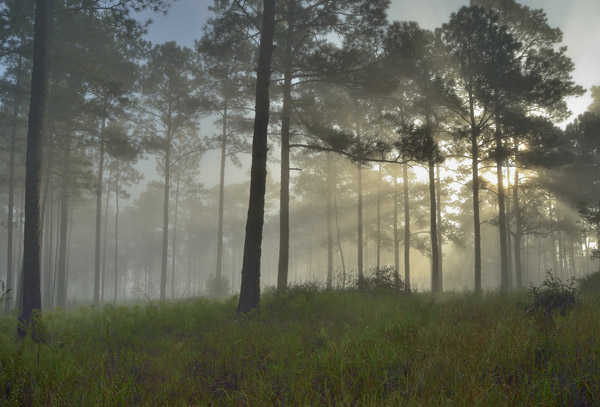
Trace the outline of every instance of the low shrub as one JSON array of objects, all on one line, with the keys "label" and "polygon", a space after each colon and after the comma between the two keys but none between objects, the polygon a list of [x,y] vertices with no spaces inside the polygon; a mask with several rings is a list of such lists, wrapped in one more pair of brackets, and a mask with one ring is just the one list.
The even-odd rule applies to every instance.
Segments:
[{"label": "low shrub", "polygon": [[579,280],[578,288],[581,295],[588,297],[599,297],[600,291],[600,271],[589,274]]},{"label": "low shrub", "polygon": [[551,318],[554,312],[558,312],[564,316],[568,310],[574,306],[576,302],[576,279],[570,279],[567,284],[563,283],[558,277],[554,276],[550,270],[548,270],[545,278],[540,287],[531,286],[531,292],[532,296],[531,309],[537,313]]}]

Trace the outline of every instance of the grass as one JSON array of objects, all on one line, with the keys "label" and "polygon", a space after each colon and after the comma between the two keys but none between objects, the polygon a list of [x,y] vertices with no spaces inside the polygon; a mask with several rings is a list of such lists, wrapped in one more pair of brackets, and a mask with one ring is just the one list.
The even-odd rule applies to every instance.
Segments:
[{"label": "grass", "polygon": [[390,293],[320,292],[309,287],[298,287],[284,296],[266,293],[260,315],[250,319],[235,319],[236,298],[221,302],[198,299],[124,307],[108,305],[98,311],[87,306],[66,312],[56,311],[43,314],[46,343],[15,340],[15,318],[0,318],[0,405],[113,406],[489,406],[557,405],[600,406],[600,302],[586,296],[564,315],[557,314],[549,321],[526,313],[528,294],[447,295],[440,297],[422,294],[409,297]]}]

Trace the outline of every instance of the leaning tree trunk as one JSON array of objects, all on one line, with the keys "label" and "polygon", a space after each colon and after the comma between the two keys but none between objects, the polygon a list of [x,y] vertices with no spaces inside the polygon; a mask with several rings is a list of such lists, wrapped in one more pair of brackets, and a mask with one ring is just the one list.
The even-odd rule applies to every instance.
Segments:
[{"label": "leaning tree trunk", "polygon": [[266,191],[267,138],[269,118],[269,88],[271,72],[271,62],[273,49],[275,0],[265,0],[263,4],[263,26],[260,44],[257,72],[256,99],[253,142],[249,205],[245,236],[240,295],[237,309],[237,313],[247,313],[259,307],[260,301],[260,271],[262,239],[264,219],[265,189]]},{"label": "leaning tree trunk", "polygon": [[57,283],[57,299],[56,303],[58,307],[65,309],[67,304],[66,269],[67,243],[68,231],[68,212],[71,174],[70,173],[70,160],[71,138],[70,130],[67,130],[65,137],[63,165],[61,176],[61,196],[60,231],[59,244],[60,248],[58,256]]},{"label": "leaning tree trunk", "polygon": [[160,300],[166,300],[167,269],[168,247],[169,210],[170,175],[170,164],[171,143],[170,128],[167,132],[165,152],[164,171],[164,188],[163,211],[162,251],[161,271],[160,290]]},{"label": "leaning tree trunk", "polygon": [[403,181],[404,215],[404,260],[405,282],[405,290],[407,293],[411,293],[410,274],[410,243],[411,239],[410,222],[409,194],[408,189],[408,165],[405,163],[403,166]]},{"label": "leaning tree trunk", "polygon": [[100,134],[100,145],[98,170],[96,192],[96,214],[95,237],[95,252],[94,275],[94,304],[96,305],[100,303],[100,276],[101,246],[101,231],[102,193],[103,177],[105,153],[105,134],[106,118],[103,117]]},{"label": "leaning tree trunk", "polygon": [[291,109],[292,66],[293,50],[292,46],[294,25],[293,10],[294,4],[288,3],[288,9],[289,13],[288,18],[287,39],[284,60],[284,68],[283,97],[281,135],[281,174],[280,197],[280,234],[277,286],[278,291],[287,289],[289,260],[289,194],[290,172],[290,131]]},{"label": "leaning tree trunk", "polygon": [[442,281],[439,268],[439,262],[438,243],[436,205],[435,182],[435,163],[433,159],[430,159],[428,165],[429,171],[429,184],[430,206],[430,231],[432,255],[431,272],[431,286],[432,292],[442,292]]},{"label": "leaning tree trunk", "polygon": [[[33,66],[32,73],[30,106],[28,122],[26,164],[24,245],[23,266],[23,297],[19,315],[18,335],[21,339],[26,335],[28,327],[32,320],[33,313],[41,310],[40,270],[40,194],[43,136],[43,125],[46,103],[49,67],[50,29],[52,18],[52,0],[36,0],[36,8],[35,12]],[[34,336],[35,338],[35,322],[33,322]]]}]

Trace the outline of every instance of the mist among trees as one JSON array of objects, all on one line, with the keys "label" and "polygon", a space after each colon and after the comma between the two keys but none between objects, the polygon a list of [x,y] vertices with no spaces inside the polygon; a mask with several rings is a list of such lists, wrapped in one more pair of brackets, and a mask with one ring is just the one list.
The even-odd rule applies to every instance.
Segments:
[{"label": "mist among trees", "polygon": [[240,319],[261,313],[261,294],[271,295],[264,315],[294,299],[294,289],[347,293],[382,292],[386,302],[390,293],[404,301],[428,291],[444,299],[444,293],[521,295],[529,288],[584,278],[598,271],[600,220],[600,87],[591,87],[592,105],[575,117],[566,102],[587,92],[572,78],[576,63],[568,56],[561,29],[550,24],[544,10],[531,8],[514,0],[475,0],[451,13],[439,27],[429,31],[414,21],[395,21],[389,13],[390,0],[214,0],[201,35],[190,48],[173,41],[155,44],[145,38],[154,26],[141,16],[169,12],[168,0],[81,1],[7,0],[0,2],[0,166],[0,254],[3,312],[19,316],[19,337],[43,335],[36,327],[43,313],[89,306],[100,311],[107,304],[161,303],[203,297],[234,303]]}]

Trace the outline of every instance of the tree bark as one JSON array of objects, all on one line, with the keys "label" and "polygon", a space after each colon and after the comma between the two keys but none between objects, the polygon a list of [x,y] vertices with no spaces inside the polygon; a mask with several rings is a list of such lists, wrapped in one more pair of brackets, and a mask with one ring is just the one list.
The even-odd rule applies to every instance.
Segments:
[{"label": "tree bark", "polygon": [[410,243],[411,239],[410,222],[410,209],[409,204],[408,181],[408,164],[403,164],[403,181],[404,215],[404,261],[405,283],[405,289],[406,293],[411,293],[410,267]]},{"label": "tree bark", "polygon": [[293,10],[294,6],[293,2],[288,2],[288,23],[284,61],[283,105],[282,110],[281,145],[281,174],[280,197],[280,232],[278,272],[277,285],[277,290],[283,290],[287,289],[289,260],[289,197],[290,167],[290,142],[291,100],[293,49],[292,44],[293,40],[294,20]]},{"label": "tree bark", "polygon": [[[181,169],[178,169],[177,173],[177,177],[175,199],[175,207],[173,224],[174,226],[173,234],[172,253],[172,259],[171,282],[171,298],[175,300],[175,267],[176,263],[177,233],[177,227],[178,207],[179,203],[180,183]],[[219,258],[216,259],[219,261]]]},{"label": "tree bark", "polygon": [[440,280],[440,285],[443,289],[443,242],[442,223],[441,200],[441,191],[442,193],[441,184],[440,167],[440,163],[436,163],[436,204],[437,226],[438,258],[439,256],[438,268]]},{"label": "tree bark", "polygon": [[112,168],[110,168],[109,173],[109,177],[107,187],[104,222],[104,232],[102,262],[101,290],[100,303],[104,303],[105,297],[105,291],[106,269],[106,255],[107,247],[108,215],[110,195],[110,190],[112,178]]},{"label": "tree bark", "polygon": [[342,289],[346,288],[345,287],[346,279],[346,272],[345,261],[342,247],[341,242],[339,224],[338,217],[337,196],[336,192],[337,188],[334,184],[334,193],[333,195],[335,215],[335,219],[337,234],[337,242],[341,260],[342,266]]},{"label": "tree bark", "polygon": [[516,288],[520,290],[523,288],[523,280],[521,258],[521,253],[522,227],[521,211],[520,210],[518,193],[519,185],[519,173],[516,156],[515,158],[515,169],[513,189],[513,209],[515,216],[515,225],[514,247],[515,265],[515,276]]},{"label": "tree bark", "polygon": [[433,159],[430,159],[428,164],[429,180],[430,210],[430,231],[432,255],[431,272],[431,286],[432,292],[439,293],[437,292],[442,292],[442,282],[439,270],[438,236],[437,231],[437,218],[436,211],[437,207],[436,203],[435,184],[435,163]]},{"label": "tree bark", "polygon": [[221,144],[221,153],[219,187],[218,230],[217,253],[217,260],[215,276],[217,282],[221,282],[223,255],[223,233],[224,211],[224,185],[226,161],[227,141],[227,131],[228,107],[226,102],[224,102],[223,113],[223,120]]},{"label": "tree bark", "polygon": [[333,190],[335,187],[335,175],[332,161],[333,159],[331,153],[327,151],[326,155],[327,165],[326,173],[327,171],[327,216],[326,214],[327,222],[327,280],[326,284],[328,290],[332,289],[333,281]]},{"label": "tree bark", "polygon": [[[19,314],[18,336],[22,339],[26,334],[34,313],[41,310],[40,261],[40,194],[43,136],[43,123],[45,113],[49,68],[50,29],[52,18],[52,0],[36,0],[35,22],[34,29],[34,48],[30,106],[28,122],[26,165],[26,182],[23,269],[23,299]],[[35,321],[32,327],[35,335]]]},{"label": "tree bark", "polygon": [[115,178],[115,233],[115,239],[114,270],[114,297],[113,302],[115,303],[117,302],[118,284],[118,232],[119,210],[119,177],[120,173],[118,167]]},{"label": "tree bark", "polygon": [[251,175],[249,204],[245,236],[240,295],[237,310],[238,314],[247,313],[259,307],[260,303],[260,274],[261,252],[264,217],[265,191],[266,189],[267,138],[269,119],[269,90],[274,31],[274,14],[275,4],[274,0],[264,0],[263,5],[263,19],[257,71],[256,100],[252,155]]},{"label": "tree bark", "polygon": [[169,212],[170,175],[170,167],[171,139],[170,130],[167,130],[166,144],[165,148],[164,187],[163,212],[162,250],[161,272],[160,289],[160,300],[166,300],[167,269],[168,247]]},{"label": "tree bark", "polygon": [[503,166],[504,156],[501,129],[497,113],[496,118],[495,143],[496,141],[496,166],[497,172],[498,194],[499,222],[500,245],[501,275],[501,292],[508,292],[510,287],[509,284],[508,261],[507,235],[506,224],[505,199],[504,185]]},{"label": "tree bark", "polygon": [[377,208],[376,212],[377,216],[377,233],[376,250],[377,248],[376,257],[376,270],[378,274],[380,270],[381,252],[381,184],[382,168],[382,164],[380,164],[378,170],[377,195]]},{"label": "tree bark", "polygon": [[64,153],[61,177],[61,195],[60,233],[59,242],[60,248],[58,256],[57,283],[57,299],[56,303],[58,307],[65,309],[67,304],[66,269],[67,244],[68,230],[68,220],[70,185],[70,177],[71,179],[70,168],[71,132],[69,128],[65,135]]},{"label": "tree bark", "polygon": [[102,191],[104,166],[105,150],[105,134],[106,118],[103,117],[100,134],[100,145],[98,170],[96,192],[96,214],[95,237],[95,248],[94,297],[94,304],[97,305],[100,303],[100,272],[101,250],[101,233]]},{"label": "tree bark", "polygon": [[393,224],[394,246],[394,269],[395,287],[398,291],[400,287],[399,283],[400,281],[399,268],[399,241],[398,218],[398,199],[397,178],[394,173],[393,190]]}]

